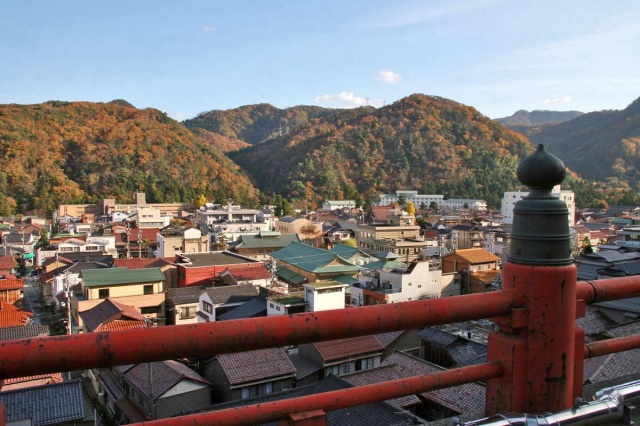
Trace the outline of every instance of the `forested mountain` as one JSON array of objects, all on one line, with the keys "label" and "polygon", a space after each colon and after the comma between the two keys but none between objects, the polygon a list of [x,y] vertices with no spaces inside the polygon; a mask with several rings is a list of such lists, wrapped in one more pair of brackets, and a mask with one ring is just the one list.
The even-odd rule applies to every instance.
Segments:
[{"label": "forested mountain", "polygon": [[145,191],[149,202],[193,201],[197,195],[204,194],[210,199],[225,200],[229,197],[240,203],[255,204],[258,200],[258,193],[238,167],[225,156],[220,149],[208,144],[179,123],[156,109],[138,110],[123,100],[109,103],[65,102],[54,101],[36,105],[0,105],[0,216],[37,210],[49,214],[61,203],[94,202],[105,197],[114,197],[122,202],[131,201],[134,191]]},{"label": "forested mountain", "polygon": [[511,116],[497,119],[495,120],[501,124],[511,128],[539,126],[562,123],[582,115],[584,113],[577,111],[561,111],[535,110],[530,112],[525,110],[519,110]]},{"label": "forested mountain", "polygon": [[474,109],[446,99],[416,94],[379,109],[369,107],[347,110],[310,119],[297,127],[289,129],[289,133],[229,154],[234,161],[250,173],[260,190],[267,194],[278,194],[298,200],[298,205],[317,206],[322,199],[364,198],[374,200],[381,193],[404,189],[415,189],[423,193],[437,193],[450,197],[486,199],[492,207],[499,207],[503,192],[519,186],[515,176],[518,160],[534,150],[525,137],[483,116]]},{"label": "forested mountain", "polygon": [[617,199],[623,203],[633,203],[640,188],[640,99],[637,99],[624,110],[611,110],[585,114],[566,122],[550,126],[529,129],[526,134],[532,142],[544,144],[547,149],[563,160],[566,165],[584,178],[604,183],[605,195],[610,199]]},{"label": "forested mountain", "polygon": [[293,129],[308,123],[310,119],[326,117],[336,112],[344,112],[344,110],[336,110],[313,106],[300,106],[284,109],[279,109],[269,104],[258,104],[245,106],[228,110],[217,110],[201,113],[196,117],[182,122],[190,129],[204,129],[231,138],[241,140],[253,145],[267,139],[280,135],[286,135]]}]

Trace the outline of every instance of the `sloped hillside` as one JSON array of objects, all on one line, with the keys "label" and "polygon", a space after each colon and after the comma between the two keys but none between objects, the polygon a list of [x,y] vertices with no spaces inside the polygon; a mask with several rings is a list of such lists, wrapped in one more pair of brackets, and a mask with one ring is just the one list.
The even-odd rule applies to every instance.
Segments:
[{"label": "sloped hillside", "polygon": [[359,108],[312,119],[284,135],[230,154],[231,158],[249,172],[260,189],[266,194],[275,193],[296,199],[302,204],[316,206],[322,198],[333,199],[353,198],[376,199],[379,193],[405,189],[416,189],[423,193],[439,193],[452,197],[486,199],[492,207],[499,207],[503,192],[519,186],[515,176],[515,172],[519,159],[534,150],[525,137],[502,126],[479,113],[474,109],[446,99],[416,94],[379,109]]},{"label": "sloped hillside", "polygon": [[567,122],[526,132],[532,142],[545,144],[547,148],[564,161],[566,165],[587,179],[605,182],[610,195],[637,192],[640,188],[640,98],[621,111],[612,110],[585,114]]},{"label": "sloped hillside", "polygon": [[539,126],[562,123],[582,115],[584,113],[577,111],[561,111],[535,110],[530,112],[525,110],[519,110],[511,116],[497,119],[495,120],[501,124],[511,128]]},{"label": "sloped hillside", "polygon": [[122,100],[110,103],[64,102],[54,101],[36,105],[0,105],[0,215],[36,210],[49,213],[55,209],[57,203],[93,202],[104,197],[114,197],[121,201],[129,201],[135,191],[145,191],[149,202],[193,201],[200,193],[210,199],[225,199],[230,197],[241,203],[255,203],[258,199],[258,193],[238,167],[218,149],[204,142],[182,125],[155,109],[138,110]]},{"label": "sloped hillside", "polygon": [[309,120],[328,116],[339,110],[330,109],[314,106],[300,106],[284,109],[279,109],[269,104],[257,104],[244,106],[228,110],[215,110],[203,113],[192,119],[185,120],[184,124],[190,129],[204,129],[230,138],[244,141],[252,145],[277,136],[289,134],[292,130],[309,122]]}]

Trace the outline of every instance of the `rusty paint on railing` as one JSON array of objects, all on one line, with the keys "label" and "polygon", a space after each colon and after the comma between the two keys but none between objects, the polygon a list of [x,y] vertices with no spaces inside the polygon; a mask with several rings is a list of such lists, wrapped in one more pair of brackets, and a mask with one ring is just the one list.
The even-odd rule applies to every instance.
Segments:
[{"label": "rusty paint on railing", "polygon": [[63,336],[38,337],[27,339],[5,341],[0,344],[0,378],[10,378],[65,371],[69,371],[189,357],[205,357],[218,354],[290,345],[423,327],[505,315],[510,311],[511,298],[505,291],[417,301],[319,312],[194,324]]},{"label": "rusty paint on railing", "polygon": [[493,362],[441,371],[424,376],[418,376],[305,396],[221,410],[141,423],[136,425],[171,426],[191,426],[204,425],[229,426],[252,425],[286,419],[291,414],[307,412],[318,409],[330,411],[387,400],[403,396],[416,394],[478,381],[482,381],[501,376],[504,371],[502,364],[497,362]]}]

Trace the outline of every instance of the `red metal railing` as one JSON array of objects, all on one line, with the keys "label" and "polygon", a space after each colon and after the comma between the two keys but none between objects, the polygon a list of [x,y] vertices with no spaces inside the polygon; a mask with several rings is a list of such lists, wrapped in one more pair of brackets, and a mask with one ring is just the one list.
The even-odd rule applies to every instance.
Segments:
[{"label": "red metal railing", "polygon": [[[78,370],[178,358],[188,356],[202,356],[327,340],[486,318],[502,319],[512,325],[527,325],[528,315],[517,293],[509,290],[419,301],[293,315],[101,333],[45,337],[0,342],[0,378],[20,377],[51,372]],[[283,419],[295,413],[323,410],[328,411],[481,380],[503,377],[505,373],[504,363],[496,361],[442,372],[427,376],[382,383],[363,388],[348,389],[254,406],[204,413],[166,421],[156,421],[151,424],[246,424]],[[640,277],[632,277],[576,283],[577,302],[590,303],[640,296]],[[584,346],[584,357],[591,357],[640,347],[640,335],[597,342]]]}]

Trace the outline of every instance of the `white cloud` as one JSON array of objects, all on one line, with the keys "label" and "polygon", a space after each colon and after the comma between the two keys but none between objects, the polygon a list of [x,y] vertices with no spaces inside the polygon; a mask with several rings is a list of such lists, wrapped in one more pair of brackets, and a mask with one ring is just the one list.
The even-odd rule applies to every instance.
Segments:
[{"label": "white cloud", "polygon": [[215,27],[211,26],[205,26],[204,28],[203,26],[203,31],[209,33],[209,32],[213,32],[215,31]]},{"label": "white cloud", "polygon": [[345,91],[335,94],[327,94],[315,97],[316,103],[326,103],[334,105],[338,107],[349,108],[353,108],[372,104],[368,99],[357,96],[352,92]]},{"label": "white cloud", "polygon": [[177,121],[181,121],[180,122],[185,120],[185,114],[181,112],[177,112],[177,113],[170,114],[170,117]]},{"label": "white cloud", "polygon": [[401,76],[398,74],[390,70],[382,70],[377,73],[379,74],[378,75],[377,80],[382,82],[386,84],[390,84],[392,85],[399,84],[401,81]]},{"label": "white cloud", "polygon": [[549,99],[544,100],[544,104],[548,105],[551,104],[566,104],[571,102],[572,98],[571,96],[564,96],[564,97]]}]

